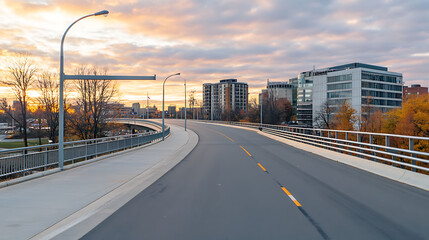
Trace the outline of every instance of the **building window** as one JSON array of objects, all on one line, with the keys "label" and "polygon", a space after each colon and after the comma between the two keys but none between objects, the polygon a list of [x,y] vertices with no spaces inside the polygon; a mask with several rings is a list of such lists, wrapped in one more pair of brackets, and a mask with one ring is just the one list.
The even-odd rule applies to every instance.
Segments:
[{"label": "building window", "polygon": [[402,93],[392,92],[375,91],[373,90],[362,90],[362,96],[369,96],[374,97],[387,98],[402,99]]},{"label": "building window", "polygon": [[377,81],[386,82],[397,83],[401,83],[402,77],[398,76],[389,75],[372,73],[370,72],[364,72],[363,70],[361,77],[363,79]]},{"label": "building window", "polygon": [[394,100],[376,99],[374,99],[362,98],[362,104],[368,105],[372,105],[387,106],[399,107],[402,105],[402,101]]},{"label": "building window", "polygon": [[345,98],[347,99],[328,99],[328,104],[331,105],[342,105],[344,102],[348,104],[351,104],[351,99],[349,98]]},{"label": "building window", "polygon": [[347,81],[351,81],[352,79],[352,74],[348,74],[346,75],[335,76],[329,77],[327,78],[327,82],[329,83],[340,82]]},{"label": "building window", "polygon": [[362,81],[362,88],[383,89],[381,90],[385,90],[396,91],[402,92],[402,86],[393,85],[387,84],[377,83]]},{"label": "building window", "polygon": [[327,94],[327,98],[347,98],[352,97],[352,90],[347,90],[349,91],[344,91],[328,92]]},{"label": "building window", "polygon": [[352,83],[350,82],[348,83],[342,83],[334,84],[330,84],[327,86],[327,90],[336,90],[351,89],[352,87]]}]

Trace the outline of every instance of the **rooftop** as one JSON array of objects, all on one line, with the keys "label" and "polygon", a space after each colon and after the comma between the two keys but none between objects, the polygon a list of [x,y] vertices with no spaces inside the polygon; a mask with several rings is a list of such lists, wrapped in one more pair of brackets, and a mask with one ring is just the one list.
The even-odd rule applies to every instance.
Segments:
[{"label": "rooftop", "polygon": [[325,75],[329,72],[341,71],[344,70],[358,68],[364,68],[382,71],[388,71],[388,68],[386,67],[379,66],[361,63],[350,63],[348,64],[340,65],[332,67],[327,68],[315,69],[309,71],[303,72],[302,73],[302,74],[309,73],[314,73],[314,75]]}]

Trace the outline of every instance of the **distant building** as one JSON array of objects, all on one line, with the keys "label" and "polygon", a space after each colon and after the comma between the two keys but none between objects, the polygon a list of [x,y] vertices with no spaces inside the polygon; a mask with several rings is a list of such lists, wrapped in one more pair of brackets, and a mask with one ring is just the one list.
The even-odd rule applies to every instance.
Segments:
[{"label": "distant building", "polygon": [[123,117],[130,117],[130,115],[133,115],[133,111],[132,107],[125,107],[125,106],[121,108],[120,111],[120,116]]},{"label": "distant building", "polygon": [[152,118],[156,117],[157,113],[157,111],[158,111],[156,106],[155,105],[152,107],[143,108],[142,111],[143,118],[147,118],[148,112],[149,114],[149,118]]},{"label": "distant building", "polygon": [[287,82],[271,82],[267,79],[267,88],[262,90],[262,91],[259,95],[259,104],[262,104],[261,100],[266,101],[269,99],[276,100],[284,99],[288,100],[292,105],[293,99],[293,85]]},{"label": "distant building", "polygon": [[133,114],[138,115],[142,114],[141,113],[140,107],[140,103],[133,103],[132,106],[132,110]]},{"label": "distant building", "polygon": [[113,102],[109,102],[108,104],[107,102],[106,108],[108,112],[108,115],[113,118],[118,117],[120,117],[122,114],[122,109],[124,108],[124,104]]},{"label": "distant building", "polygon": [[178,109],[180,110],[176,112],[177,116],[177,118],[182,119],[186,118],[185,117],[185,108],[183,107]]},{"label": "distant building", "polygon": [[343,65],[322,69],[315,69],[301,73],[298,77],[297,102],[297,119],[301,125],[314,126],[318,124],[313,121],[317,114],[322,109],[322,105],[327,101],[331,108],[334,112],[344,101],[348,102],[356,111],[361,120],[362,114],[362,107],[367,105],[385,112],[394,108],[400,108],[402,104],[402,74],[388,71],[387,67],[376,66],[367,64],[357,63]]},{"label": "distant building", "polygon": [[247,113],[248,107],[248,87],[247,83],[243,83],[237,82],[237,79],[224,79],[217,83],[209,83],[203,84],[203,103],[204,115],[206,119],[220,119],[221,114],[227,113],[231,113],[232,111],[241,110]]},{"label": "distant building", "polygon": [[168,107],[168,113],[167,113],[170,118],[175,118],[176,116],[176,107],[175,105],[171,105],[169,106]]},{"label": "distant building", "polygon": [[421,85],[419,84],[414,84],[410,86],[412,87],[404,86],[403,91],[403,98],[405,99],[411,95],[417,95],[428,94],[428,87],[421,87]]},{"label": "distant building", "polygon": [[298,78],[297,77],[289,79],[289,84],[293,85],[292,86],[292,103],[291,101],[294,111],[294,115],[296,115],[297,111],[297,96],[298,82]]},{"label": "distant building", "polygon": [[21,111],[21,105],[19,101],[13,101],[13,102],[12,106],[13,110],[17,111]]}]

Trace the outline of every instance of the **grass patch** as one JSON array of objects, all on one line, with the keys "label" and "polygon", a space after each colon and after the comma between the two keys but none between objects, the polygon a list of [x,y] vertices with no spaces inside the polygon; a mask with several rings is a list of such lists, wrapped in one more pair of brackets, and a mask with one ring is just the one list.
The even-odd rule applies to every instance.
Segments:
[{"label": "grass patch", "polygon": [[[13,148],[17,148],[24,147],[24,142],[22,141],[15,142],[5,141],[1,141],[0,144],[0,148],[9,148],[7,149]],[[39,140],[37,139],[35,140],[28,140],[28,146],[35,146],[39,145]],[[48,139],[42,139],[42,144],[48,144]]]}]

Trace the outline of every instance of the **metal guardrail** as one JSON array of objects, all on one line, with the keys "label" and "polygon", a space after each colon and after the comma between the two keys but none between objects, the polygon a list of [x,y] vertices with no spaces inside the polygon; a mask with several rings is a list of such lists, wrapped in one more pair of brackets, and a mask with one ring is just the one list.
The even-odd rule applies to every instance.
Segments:
[{"label": "metal guardrail", "polygon": [[[203,121],[209,122],[248,127],[262,130],[264,132],[281,137],[300,142],[347,154],[356,156],[410,170],[415,171],[419,170],[429,174],[429,152],[419,151],[415,150],[416,144],[429,145],[429,137],[424,137],[366,132],[323,129],[304,128],[287,126],[264,124],[241,122],[213,121]],[[408,148],[401,148],[396,146],[392,146],[394,141],[404,146]]]},{"label": "metal guardrail", "polygon": [[[150,143],[162,139],[162,131],[153,131],[140,134],[124,135],[86,140],[67,142],[64,143],[64,163],[70,163],[85,160],[102,155],[120,151]],[[6,177],[15,174],[38,170],[43,171],[58,165],[58,143],[54,144],[49,144],[30,147],[19,148],[4,150],[0,150],[0,177]],[[122,124],[129,120],[129,124],[143,125],[147,121],[139,120],[120,119]],[[170,127],[166,126],[166,135],[170,134]],[[159,125],[159,123],[149,122],[147,123]]]}]

